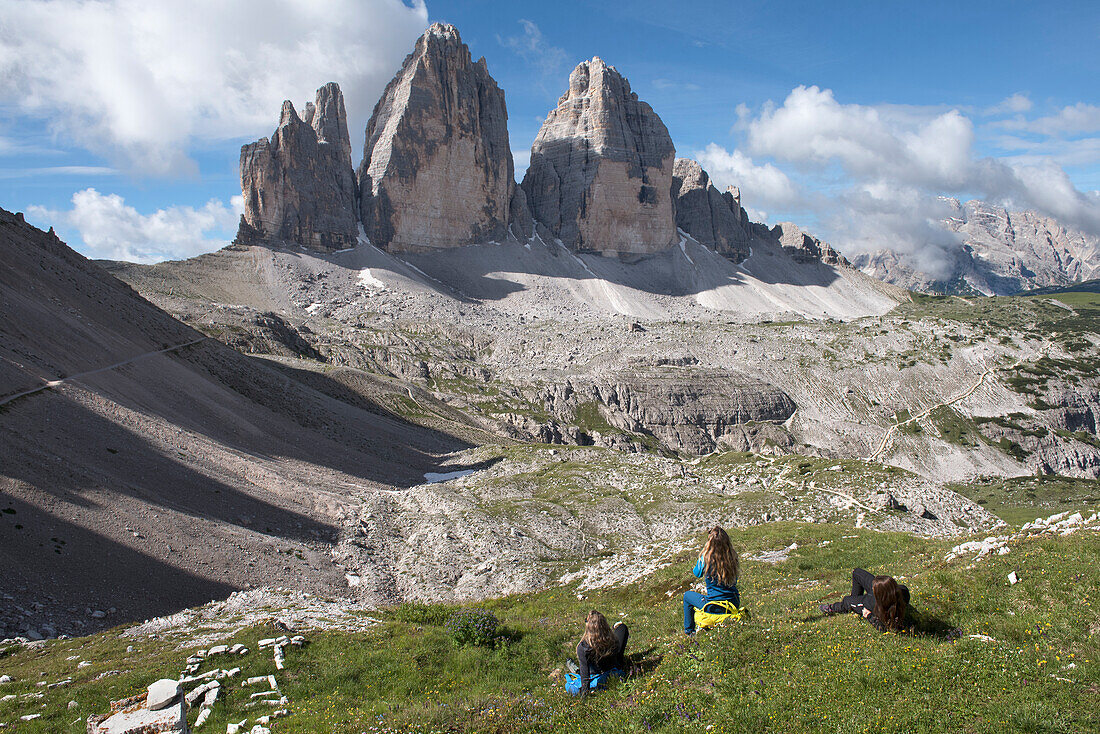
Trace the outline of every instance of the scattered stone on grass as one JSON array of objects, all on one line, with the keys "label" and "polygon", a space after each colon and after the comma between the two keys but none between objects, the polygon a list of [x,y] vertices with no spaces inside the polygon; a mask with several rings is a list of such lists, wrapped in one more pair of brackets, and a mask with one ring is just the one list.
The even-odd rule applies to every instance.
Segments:
[{"label": "scattered stone on grass", "polygon": [[147,708],[151,711],[155,711],[166,708],[181,695],[181,687],[178,681],[170,679],[161,679],[148,686],[147,697]]}]

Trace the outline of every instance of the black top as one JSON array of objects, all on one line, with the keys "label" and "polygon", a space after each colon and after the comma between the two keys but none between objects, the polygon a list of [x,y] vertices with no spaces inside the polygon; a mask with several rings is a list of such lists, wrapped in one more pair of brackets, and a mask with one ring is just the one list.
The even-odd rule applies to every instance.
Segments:
[{"label": "black top", "polygon": [[[841,610],[861,614],[865,608],[871,614],[865,618],[879,630],[885,632],[885,628],[879,617],[875,612],[876,606],[875,596],[871,592],[874,576],[864,569],[856,568],[853,572],[853,584],[852,593],[841,601]],[[909,610],[910,592],[907,586],[899,584],[898,589],[900,597],[906,604],[906,619],[902,619],[902,627],[910,627]]]},{"label": "black top", "polygon": [[618,622],[612,630],[616,643],[612,651],[601,658],[592,658],[592,648],[583,640],[577,645],[577,655],[579,663],[580,687],[580,695],[585,695],[589,690],[592,675],[617,669],[625,669],[624,652],[629,636],[629,631],[625,624]]}]

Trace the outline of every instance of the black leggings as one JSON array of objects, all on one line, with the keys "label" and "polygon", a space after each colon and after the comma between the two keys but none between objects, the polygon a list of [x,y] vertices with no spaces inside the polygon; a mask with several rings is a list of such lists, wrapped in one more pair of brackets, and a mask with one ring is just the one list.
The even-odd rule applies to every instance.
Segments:
[{"label": "black leggings", "polygon": [[[874,575],[862,568],[854,568],[852,574],[852,587],[850,595],[843,598],[837,606],[837,611],[857,613],[861,613],[864,608],[874,611],[876,602],[873,592]],[[904,585],[898,585],[899,598],[908,605],[910,598],[910,593],[908,587]]]},{"label": "black leggings", "polygon": [[872,591],[874,576],[864,569],[854,568],[852,574],[852,586],[851,593],[839,602],[838,611],[845,612],[860,613],[864,607],[872,611],[875,607],[875,601]]}]

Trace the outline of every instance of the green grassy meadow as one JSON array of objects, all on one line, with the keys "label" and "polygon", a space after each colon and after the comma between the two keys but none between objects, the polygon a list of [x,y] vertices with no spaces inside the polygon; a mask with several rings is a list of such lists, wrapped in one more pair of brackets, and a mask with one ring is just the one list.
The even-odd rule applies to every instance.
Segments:
[{"label": "green grassy meadow", "polygon": [[[275,673],[292,712],[271,725],[274,732],[470,731],[475,732],[531,732],[570,727],[589,731],[944,732],[1088,732],[1100,731],[1100,616],[1093,600],[1100,597],[1100,535],[1088,529],[1064,538],[1019,541],[1009,553],[971,565],[971,559],[942,560],[955,542],[817,524],[773,523],[731,533],[743,556],[742,599],[753,615],[749,621],[705,631],[690,639],[681,634],[681,593],[688,587],[695,551],[684,553],[668,567],[628,587],[586,592],[567,587],[482,602],[503,624],[495,647],[455,647],[444,624],[455,606],[409,604],[381,612],[381,622],[362,633],[316,632],[306,647],[287,649],[288,670],[277,673],[269,652],[257,650],[255,642],[273,631],[259,626],[225,639],[247,644],[253,652],[231,663],[243,667],[242,677]],[[0,702],[0,720],[28,732],[81,732],[87,715],[104,711],[109,700],[134,695],[159,676],[176,677],[192,645],[177,637],[129,640],[112,631],[86,638],[51,642],[36,650],[10,646],[0,651],[0,672],[16,679],[0,688],[17,699]],[[584,700],[568,696],[554,674],[572,653],[590,607],[629,624],[631,676]],[[854,565],[892,573],[911,586],[919,627],[914,634],[883,634],[853,615],[822,618],[816,606],[844,594]],[[230,694],[218,703],[204,731],[224,731],[225,723],[261,715],[244,707],[251,689],[240,688],[239,678],[226,682]],[[750,560],[754,553],[788,547],[797,544],[785,562],[771,564]],[[73,677],[72,685],[49,690],[34,683]],[[17,716],[41,712],[42,718],[24,723]],[[1015,570],[1022,581],[1012,587],[1005,578]],[[109,669],[123,672],[95,680]]]}]

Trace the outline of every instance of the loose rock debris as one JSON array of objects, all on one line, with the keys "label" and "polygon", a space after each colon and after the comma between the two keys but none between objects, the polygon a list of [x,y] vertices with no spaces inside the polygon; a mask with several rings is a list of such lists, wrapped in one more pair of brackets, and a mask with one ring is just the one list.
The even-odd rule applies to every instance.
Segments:
[{"label": "loose rock debris", "polygon": [[[192,728],[199,729],[207,722],[217,701],[230,695],[222,682],[240,674],[241,668],[224,669],[218,668],[194,675],[196,666],[213,655],[246,655],[249,649],[237,642],[233,645],[219,644],[188,656],[185,669],[178,680],[164,679],[152,683],[144,694],[112,702],[108,714],[90,716],[87,721],[87,734],[185,734],[189,731],[187,720],[188,711],[197,706],[199,710]],[[227,733],[270,734],[269,724],[275,719],[289,714],[289,699],[281,692],[275,675],[249,676],[242,681],[241,688],[266,685],[267,690],[251,693],[244,707],[269,706],[276,709],[257,718],[253,727],[247,730],[248,718],[227,725]],[[284,669],[286,662],[285,647],[306,645],[305,636],[297,635],[292,638],[285,636],[261,640],[260,648],[272,647],[278,668]],[[50,686],[62,685],[70,681],[66,680]],[[196,685],[185,693],[185,686]],[[23,695],[40,697],[40,693]],[[37,718],[41,714],[32,714],[30,718]]]},{"label": "loose rock debris", "polygon": [[1082,530],[1100,531],[1100,515],[1094,513],[1086,519],[1079,512],[1071,515],[1068,511],[1043,518],[1038,518],[1034,521],[1023,525],[1019,531],[1013,534],[1000,536],[991,536],[979,541],[970,541],[955,546],[944,559],[949,561],[965,555],[976,554],[974,560],[978,561],[992,555],[1004,555],[1011,552],[1011,542],[1030,538],[1066,536]]}]

